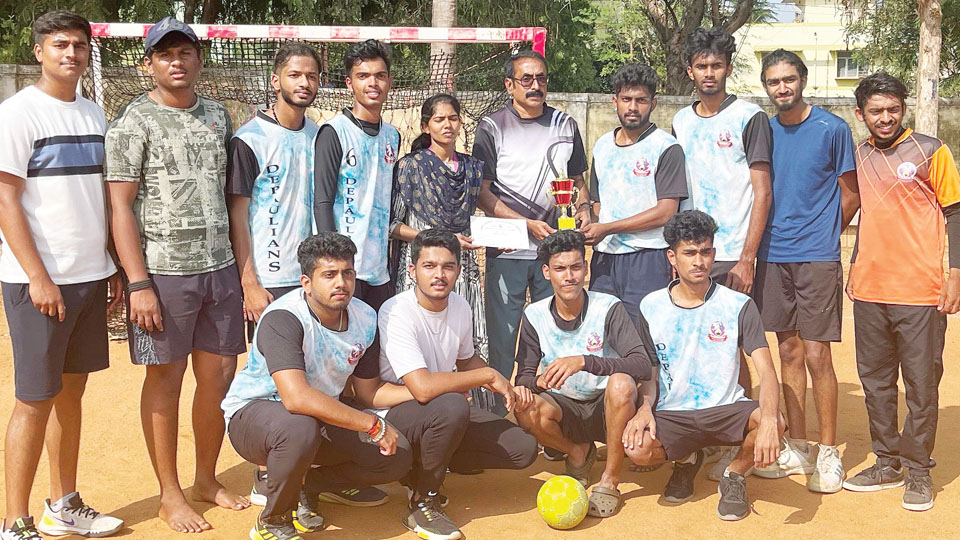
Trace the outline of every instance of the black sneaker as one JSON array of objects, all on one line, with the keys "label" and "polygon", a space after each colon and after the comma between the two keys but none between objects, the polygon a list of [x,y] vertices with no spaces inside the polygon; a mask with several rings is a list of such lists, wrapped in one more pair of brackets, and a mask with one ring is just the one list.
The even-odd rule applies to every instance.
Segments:
[{"label": "black sneaker", "polygon": [[324,518],[319,512],[316,498],[312,497],[301,491],[297,509],[293,513],[293,524],[297,531],[307,533],[318,531],[323,528]]},{"label": "black sneaker", "polygon": [[[31,515],[16,519],[10,528],[3,528],[0,532],[0,537],[3,540],[43,540],[43,538],[37,530],[34,523],[34,519]],[[7,526],[5,521],[3,527]]]},{"label": "black sneaker", "polygon": [[664,490],[663,498],[667,502],[673,504],[679,504],[687,501],[692,498],[694,491],[694,480],[703,463],[704,455],[702,450],[698,450],[695,455],[695,461],[692,463],[687,463],[673,462],[673,472]]},{"label": "black sneaker", "polygon": [[902,500],[902,504],[903,508],[913,511],[925,511],[931,509],[934,505],[931,478],[928,473],[912,473],[907,475],[905,482],[905,488]]},{"label": "black sneaker", "polygon": [[248,498],[251,504],[259,506],[265,506],[267,502],[267,498],[265,494],[267,490],[266,488],[267,472],[258,469],[254,469],[254,479],[250,494]]},{"label": "black sneaker", "polygon": [[562,461],[566,459],[567,455],[566,453],[560,451],[543,445],[542,449],[542,453],[544,458],[549,461]]},{"label": "black sneaker", "polygon": [[416,501],[415,507],[411,512],[402,522],[405,527],[414,532],[421,538],[425,540],[455,540],[463,538],[462,533],[444,512],[436,498],[436,494],[434,493]]},{"label": "black sneaker", "polygon": [[268,518],[258,517],[257,523],[254,528],[250,531],[249,536],[251,540],[304,540],[297,532],[292,516],[273,516]]},{"label": "black sneaker", "polygon": [[721,477],[718,489],[720,496],[717,512],[720,519],[727,521],[737,521],[743,519],[748,515],[750,508],[746,493],[746,486],[745,477],[732,471],[729,471]]},{"label": "black sneaker", "polygon": [[889,465],[883,465],[878,460],[875,464],[843,482],[844,489],[856,492],[869,492],[902,486],[904,482],[905,475],[902,467],[895,468]]},{"label": "black sneaker", "polygon": [[388,495],[380,489],[371,486],[359,488],[349,488],[334,492],[328,491],[319,494],[319,500],[325,502],[339,504],[356,507],[369,507],[378,506],[384,504],[388,501]]}]

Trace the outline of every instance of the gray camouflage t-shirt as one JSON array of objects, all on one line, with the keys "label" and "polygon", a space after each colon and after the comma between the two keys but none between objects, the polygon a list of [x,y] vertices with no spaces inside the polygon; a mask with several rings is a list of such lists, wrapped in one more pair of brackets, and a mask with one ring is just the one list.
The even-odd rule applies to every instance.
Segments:
[{"label": "gray camouflage t-shirt", "polygon": [[107,131],[105,143],[105,174],[107,182],[140,182],[140,187],[134,205],[134,213],[138,220],[147,271],[152,274],[171,275],[189,275],[219,270],[235,262],[229,238],[229,222],[225,196],[227,145],[232,133],[230,117],[224,107],[216,101],[200,97],[195,105],[187,110],[158,105],[144,93],[127,105]]}]

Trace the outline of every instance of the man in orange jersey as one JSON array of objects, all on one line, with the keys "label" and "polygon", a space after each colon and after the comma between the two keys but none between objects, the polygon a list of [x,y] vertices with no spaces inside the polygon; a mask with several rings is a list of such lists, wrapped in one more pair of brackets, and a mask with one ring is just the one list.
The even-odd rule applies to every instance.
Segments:
[{"label": "man in orange jersey", "polygon": [[[942,358],[947,314],[956,313],[960,307],[960,178],[952,154],[942,141],[902,127],[907,91],[902,82],[882,71],[862,80],[856,90],[857,118],[863,121],[872,136],[858,146],[856,155],[861,214],[846,293],[854,302],[857,365],[864,392],[876,463],[843,483],[851,491],[873,491],[905,485],[902,504],[907,510],[924,511],[933,507],[933,492],[929,472],[936,463],[931,459],[938,419],[938,386],[943,370]],[[902,432],[898,428],[898,374],[902,370],[908,410]],[[942,266],[946,231],[950,231],[949,276],[945,280]]]}]

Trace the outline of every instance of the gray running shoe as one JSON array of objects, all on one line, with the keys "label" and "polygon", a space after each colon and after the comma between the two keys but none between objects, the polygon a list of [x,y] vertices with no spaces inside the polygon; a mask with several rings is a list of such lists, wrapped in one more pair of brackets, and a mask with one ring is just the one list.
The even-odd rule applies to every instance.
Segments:
[{"label": "gray running shoe", "polygon": [[882,465],[879,461],[872,466],[860,472],[853,477],[848,479],[843,482],[844,489],[856,492],[869,492],[902,486],[904,483],[904,472],[902,467],[895,468],[889,465]]},{"label": "gray running shoe", "polygon": [[304,533],[308,533],[318,531],[323,528],[324,518],[319,512],[317,499],[309,496],[305,492],[301,491],[297,509],[293,514],[293,524],[297,531]]},{"label": "gray running shoe", "polygon": [[720,497],[717,512],[720,519],[727,521],[736,521],[741,520],[749,514],[750,508],[749,502],[747,498],[746,489],[745,477],[734,472],[730,471],[720,479],[718,490]]},{"label": "gray running shoe", "polygon": [[425,540],[457,540],[463,538],[462,533],[444,512],[436,498],[436,494],[432,493],[416,502],[414,509],[402,522],[405,527],[414,532],[421,538]]},{"label": "gray running shoe", "polygon": [[298,533],[293,523],[293,517],[289,515],[281,515],[264,518],[258,516],[257,523],[249,533],[250,540],[304,540]]},{"label": "gray running shoe", "polygon": [[902,504],[903,508],[913,511],[925,511],[931,509],[934,505],[934,499],[931,478],[928,473],[912,473],[907,475],[905,482],[905,489],[902,500]]},{"label": "gray running shoe", "polygon": [[15,520],[8,529],[6,523],[0,529],[0,539],[5,540],[43,540],[43,538],[37,530],[34,523],[34,519],[31,515]]}]

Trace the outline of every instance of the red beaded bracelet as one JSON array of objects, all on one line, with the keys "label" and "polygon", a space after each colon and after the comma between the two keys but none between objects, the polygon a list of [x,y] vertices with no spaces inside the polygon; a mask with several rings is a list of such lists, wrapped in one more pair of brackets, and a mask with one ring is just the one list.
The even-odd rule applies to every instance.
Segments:
[{"label": "red beaded bracelet", "polygon": [[372,437],[376,435],[379,430],[379,417],[374,414],[373,417],[373,423],[370,429],[368,429],[367,434]]}]

